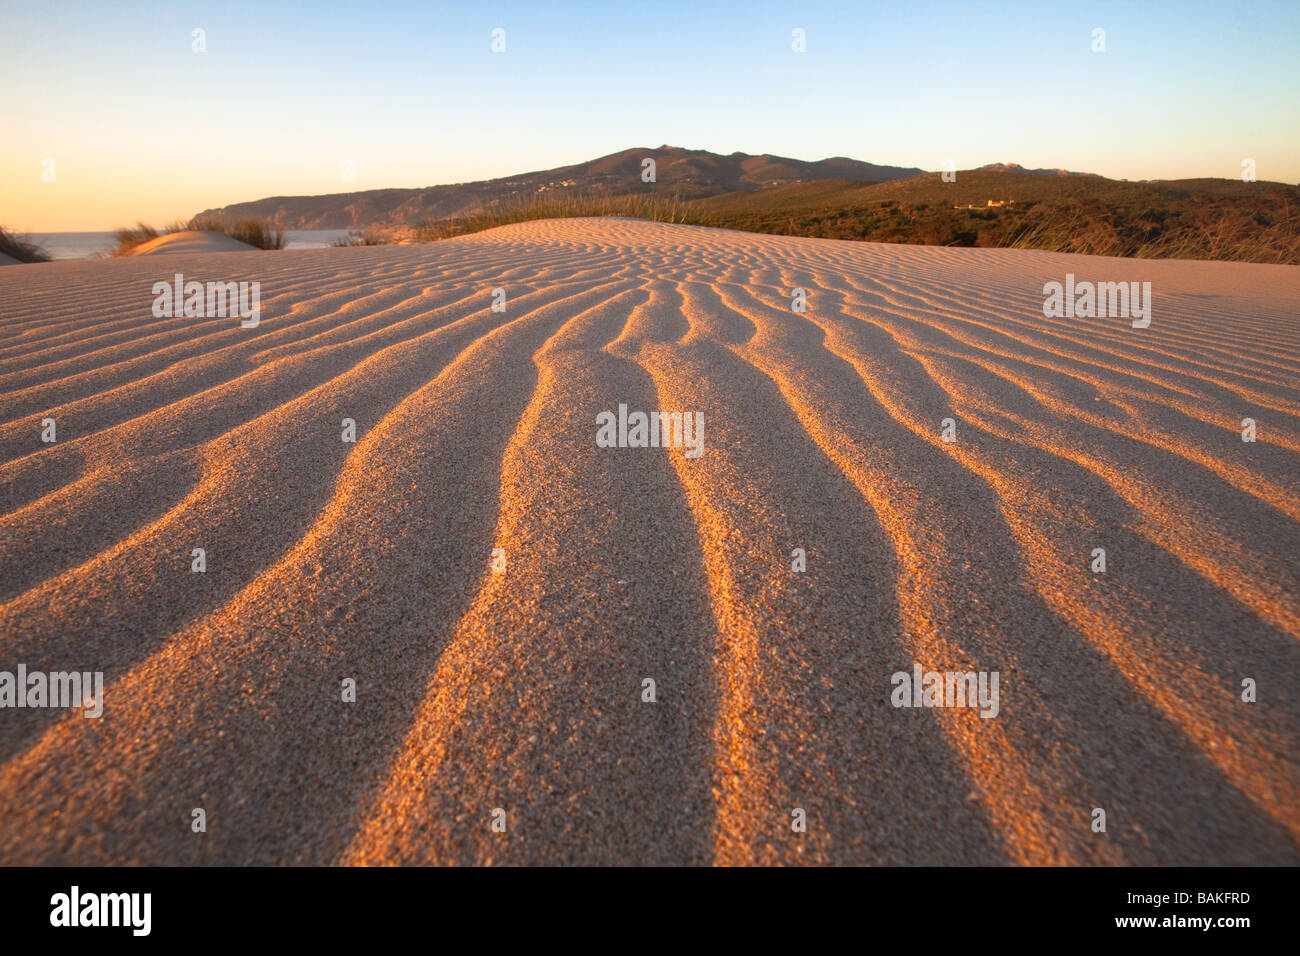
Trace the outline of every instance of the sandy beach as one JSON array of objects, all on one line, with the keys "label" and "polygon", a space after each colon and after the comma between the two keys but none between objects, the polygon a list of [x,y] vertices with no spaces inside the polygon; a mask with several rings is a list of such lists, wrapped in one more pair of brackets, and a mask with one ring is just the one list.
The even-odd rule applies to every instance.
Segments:
[{"label": "sandy beach", "polygon": [[[1300,267],[1197,261],[1116,259],[1008,249],[962,249],[780,237],[626,220],[550,220],[426,244],[269,252],[221,251],[0,267],[0,669],[104,672],[103,718],[51,707],[0,710],[0,864],[1300,864]],[[178,274],[201,281],[260,283],[260,320],[155,316],[153,286]],[[923,671],[998,672],[1000,705],[991,719],[968,707],[895,707],[890,675]],[[1078,280],[1152,283],[1151,318],[1045,318],[1043,285]],[[703,449],[597,446],[597,415],[620,408],[698,415]]]}]

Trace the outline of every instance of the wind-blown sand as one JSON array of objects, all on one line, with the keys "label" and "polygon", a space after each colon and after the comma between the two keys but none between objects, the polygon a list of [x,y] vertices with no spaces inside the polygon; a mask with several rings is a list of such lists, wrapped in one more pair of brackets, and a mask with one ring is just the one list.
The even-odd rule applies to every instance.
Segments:
[{"label": "wind-blown sand", "polygon": [[[1300,494],[1300,268],[806,240],[618,220],[530,222],[431,245],[247,253],[18,266],[0,272],[0,669],[104,671],[104,719],[61,710],[0,709],[0,863],[1300,863]],[[1042,284],[1065,277],[1153,283],[1152,326],[1135,331],[1126,319],[1044,319]],[[261,281],[262,321],[153,318],[151,286],[178,271],[198,280]],[[999,671],[1000,713],[890,706],[892,673],[924,669]],[[704,451],[595,447],[596,414],[619,407],[704,413]],[[790,311],[792,287],[808,290],[808,313]],[[58,442],[41,444],[41,419],[56,419]],[[206,548],[206,573],[191,573],[191,549]],[[807,549],[807,572],[791,572],[792,549]],[[342,418],[356,420],[356,444],[340,441]],[[1241,702],[1243,678],[1258,682],[1258,702]],[[1244,417],[1258,421],[1258,442],[1241,441]],[[792,808],[807,811],[807,833],[792,832]],[[1089,570],[1095,547],[1107,550],[1106,573]],[[942,419],[956,420],[956,444],[941,441]],[[1107,832],[1092,832],[1093,808],[1107,811]],[[356,703],[340,700],[345,677],[357,681]],[[509,295],[504,313],[489,309],[498,286]],[[201,806],[208,832],[190,830]]]}]

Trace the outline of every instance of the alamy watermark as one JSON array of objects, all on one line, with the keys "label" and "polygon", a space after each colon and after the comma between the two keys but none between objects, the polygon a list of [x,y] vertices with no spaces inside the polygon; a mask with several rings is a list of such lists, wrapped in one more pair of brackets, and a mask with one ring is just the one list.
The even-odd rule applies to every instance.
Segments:
[{"label": "alamy watermark", "polygon": [[1042,287],[1044,296],[1043,315],[1048,318],[1067,318],[1122,317],[1132,319],[1132,328],[1148,328],[1151,322],[1151,282],[1076,282],[1074,273],[1068,273],[1064,284],[1051,280]]},{"label": "alamy watermark", "polygon": [[200,282],[196,280],[186,281],[182,273],[175,273],[173,283],[162,281],[154,283],[151,290],[155,297],[151,312],[158,318],[198,317],[209,318],[240,317],[242,328],[255,328],[260,320],[260,281]]},{"label": "alamy watermark", "polygon": [[913,707],[978,707],[980,718],[990,719],[996,717],[1000,711],[999,694],[999,671],[923,672],[920,663],[914,665],[913,672],[899,671],[891,675],[891,683],[895,686],[889,697],[894,708]]},{"label": "alamy watermark", "polygon": [[698,458],[703,452],[703,413],[699,412],[628,411],[627,404],[619,404],[617,415],[612,411],[602,411],[596,415],[596,446],[603,448],[644,448],[648,447],[683,448],[686,458]]},{"label": "alamy watermark", "polygon": [[104,676],[102,672],[56,672],[28,671],[25,664],[19,663],[15,672],[0,671],[0,708],[82,708],[84,718],[100,718],[103,713],[103,692]]},{"label": "alamy watermark", "polygon": [[105,893],[82,892],[78,885],[72,885],[69,893],[56,893],[51,898],[50,925],[56,927],[130,927],[134,936],[148,936],[151,931],[151,892]]}]

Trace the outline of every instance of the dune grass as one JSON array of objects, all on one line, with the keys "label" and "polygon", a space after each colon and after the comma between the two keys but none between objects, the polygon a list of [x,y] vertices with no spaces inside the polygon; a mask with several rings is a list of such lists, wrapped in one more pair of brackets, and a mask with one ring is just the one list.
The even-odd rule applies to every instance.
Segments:
[{"label": "dune grass", "polygon": [[145,222],[139,220],[134,227],[119,227],[114,234],[116,244],[110,255],[117,257],[129,254],[135,248],[162,235],[185,230],[185,225],[177,221],[166,225],[160,230]]},{"label": "dune grass", "polygon": [[285,233],[269,223],[254,219],[225,220],[213,217],[203,219],[195,218],[187,222],[178,220],[168,223],[160,229],[140,220],[134,227],[122,227],[115,231],[116,246],[110,255],[115,256],[127,255],[138,246],[161,236],[183,231],[200,231],[220,233],[260,249],[283,249],[286,239]]},{"label": "dune grass", "polygon": [[0,253],[8,256],[16,260],[20,263],[33,263],[50,261],[52,257],[37,243],[24,234],[0,226]]},{"label": "dune grass", "polygon": [[372,229],[368,228],[364,230],[350,230],[347,236],[337,238],[331,243],[331,247],[378,246],[392,244],[393,239],[383,235]]},{"label": "dune grass", "polygon": [[1300,264],[1300,218],[1286,213],[1276,219],[1256,212],[1209,205],[1201,209],[1177,210],[1145,210],[1143,214],[1127,216],[1079,208],[1053,209],[1005,229],[998,244],[1006,247],[1138,258],[1167,258],[1285,264]]},{"label": "dune grass", "polygon": [[228,220],[212,217],[204,219],[191,219],[187,229],[221,233],[259,249],[268,250],[283,249],[286,239],[284,231],[265,221],[251,218]]}]

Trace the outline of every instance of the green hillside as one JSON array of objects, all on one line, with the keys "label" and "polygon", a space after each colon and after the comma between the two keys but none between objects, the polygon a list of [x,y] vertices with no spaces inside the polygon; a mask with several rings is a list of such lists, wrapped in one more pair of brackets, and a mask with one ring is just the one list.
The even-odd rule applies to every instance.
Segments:
[{"label": "green hillside", "polygon": [[831,238],[943,245],[1032,248],[1116,256],[1211,259],[1300,263],[1300,188],[1292,185],[1205,179],[1148,183],[1115,181],[1093,176],[1049,176],[1017,173],[970,171],[957,173],[956,182],[943,182],[937,173],[877,184],[832,180],[798,184],[755,192],[726,194],[685,203],[690,221],[750,231]]}]

